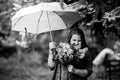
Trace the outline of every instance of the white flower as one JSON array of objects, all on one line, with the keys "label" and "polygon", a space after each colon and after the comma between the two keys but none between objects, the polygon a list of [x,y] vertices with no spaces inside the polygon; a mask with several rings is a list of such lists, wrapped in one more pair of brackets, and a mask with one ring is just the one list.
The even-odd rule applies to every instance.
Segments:
[{"label": "white flower", "polygon": [[71,72],[73,71],[73,65],[69,65],[68,67],[68,71]]},{"label": "white flower", "polygon": [[80,54],[79,58],[82,59],[85,57],[85,54]]},{"label": "white flower", "polygon": [[76,52],[76,55],[78,59],[83,59],[85,56],[85,54],[88,50],[87,46],[86,48],[81,49],[80,48],[78,52]]}]

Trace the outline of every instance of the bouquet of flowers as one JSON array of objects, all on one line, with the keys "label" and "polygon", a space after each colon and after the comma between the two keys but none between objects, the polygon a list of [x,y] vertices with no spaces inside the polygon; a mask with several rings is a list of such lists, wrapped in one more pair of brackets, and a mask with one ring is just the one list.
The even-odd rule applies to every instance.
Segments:
[{"label": "bouquet of flowers", "polygon": [[68,43],[61,43],[57,46],[56,51],[56,53],[54,55],[54,60],[56,60],[63,64],[68,64],[72,62],[72,61],[76,59],[77,60],[83,59],[85,56],[86,51],[87,53],[88,48],[87,47],[82,49],[80,49],[80,46],[76,46],[75,48],[71,47]]},{"label": "bouquet of flowers", "polygon": [[73,50],[72,50],[70,45],[67,43],[61,43],[57,46],[56,51],[55,58],[54,59],[59,61],[61,63],[66,64],[70,63],[73,59]]}]

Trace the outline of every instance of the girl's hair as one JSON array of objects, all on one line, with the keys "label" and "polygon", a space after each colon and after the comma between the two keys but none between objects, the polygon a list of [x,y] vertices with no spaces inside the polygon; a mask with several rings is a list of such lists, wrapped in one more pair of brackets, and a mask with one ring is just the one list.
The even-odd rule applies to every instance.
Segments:
[{"label": "girl's hair", "polygon": [[81,48],[83,48],[88,47],[86,43],[84,32],[80,29],[79,28],[75,28],[71,30],[68,36],[68,42],[69,44],[72,36],[73,35],[75,34],[80,35],[81,39]]}]

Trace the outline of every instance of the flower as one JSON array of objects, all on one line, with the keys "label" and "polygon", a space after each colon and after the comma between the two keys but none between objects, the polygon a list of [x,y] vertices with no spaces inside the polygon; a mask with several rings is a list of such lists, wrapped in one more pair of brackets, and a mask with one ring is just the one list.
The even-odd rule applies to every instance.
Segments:
[{"label": "flower", "polygon": [[85,48],[76,50],[75,53],[74,57],[78,60],[83,59],[85,57],[85,53],[89,50],[88,49],[86,46]]},{"label": "flower", "polygon": [[80,48],[82,47],[76,46],[75,48],[71,47],[68,43],[61,43],[57,46],[55,56],[54,55],[54,60],[56,60],[63,64],[68,64],[72,62],[74,60],[80,60],[84,58],[85,56],[86,51],[87,53],[88,48],[87,47],[82,49]]},{"label": "flower", "polygon": [[72,50],[70,45],[67,43],[61,43],[57,46],[56,51],[57,52],[55,56],[55,60],[57,60],[62,63],[65,64],[66,64],[72,61],[73,59],[73,50]]}]

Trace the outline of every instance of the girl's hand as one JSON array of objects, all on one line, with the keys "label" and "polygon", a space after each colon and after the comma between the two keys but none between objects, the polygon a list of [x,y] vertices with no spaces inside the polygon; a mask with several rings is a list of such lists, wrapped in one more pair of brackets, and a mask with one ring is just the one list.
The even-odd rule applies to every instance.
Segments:
[{"label": "girl's hand", "polygon": [[50,42],[49,45],[49,49],[51,50],[56,48],[56,42]]},{"label": "girl's hand", "polygon": [[49,54],[53,56],[54,59],[55,55],[54,57],[55,54],[56,44],[56,42],[50,42],[49,45]]},{"label": "girl's hand", "polygon": [[74,69],[73,65],[69,65],[68,68],[68,72],[73,72],[74,70]]}]

